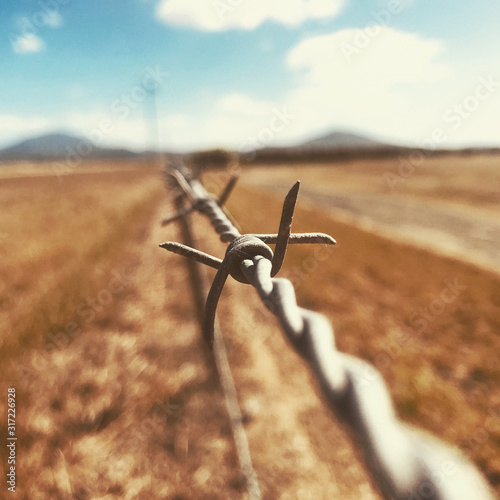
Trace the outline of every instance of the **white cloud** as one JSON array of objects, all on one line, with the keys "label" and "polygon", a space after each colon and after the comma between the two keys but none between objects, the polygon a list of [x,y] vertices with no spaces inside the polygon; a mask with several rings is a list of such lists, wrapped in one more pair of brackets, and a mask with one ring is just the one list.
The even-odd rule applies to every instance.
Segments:
[{"label": "white cloud", "polygon": [[39,52],[45,47],[45,43],[38,34],[41,28],[46,27],[54,29],[60,27],[63,23],[63,17],[56,11],[38,10],[31,18],[25,17],[21,17],[18,22],[18,32],[9,34],[8,36],[15,53],[20,54],[34,53]]},{"label": "white cloud", "polygon": [[156,16],[165,23],[213,32],[234,29],[252,30],[261,24],[268,20],[289,26],[297,26],[310,19],[330,18],[338,14],[345,0],[201,0],[192,0],[188,2],[184,0],[162,0],[157,7]]},{"label": "white cloud", "polygon": [[[292,143],[333,128],[363,132],[383,140],[419,145],[431,139],[436,128],[443,129],[446,140],[437,146],[485,144],[499,144],[498,131],[500,127],[500,75],[496,68],[456,68],[446,62],[447,49],[442,41],[386,27],[379,26],[371,29],[368,39],[360,38],[361,30],[352,29],[304,39],[288,52],[286,63],[296,84],[294,88],[284,89],[282,97],[274,102],[254,99],[250,96],[235,92],[219,97],[212,106],[200,107],[197,114],[172,117],[164,121],[162,137],[169,139],[168,144],[186,148],[221,146],[239,148],[242,143],[249,144],[249,138],[260,137],[258,146]],[[276,112],[284,110],[295,118],[271,136],[268,131]],[[355,47],[356,51],[347,58],[345,53],[345,43]],[[485,79],[488,83],[476,96],[477,88]]]},{"label": "white cloud", "polygon": [[[428,129],[429,124],[440,118],[438,114],[442,82],[452,70],[438,59],[444,48],[439,40],[431,40],[389,28],[380,28],[379,36],[349,63],[341,49],[341,43],[351,43],[357,30],[345,30],[326,35],[304,39],[289,51],[286,62],[298,85],[284,93],[279,101],[273,102],[255,99],[240,93],[231,93],[220,97],[211,108],[199,112],[198,116],[189,118],[185,116],[182,126],[168,127],[171,132],[162,136],[174,138],[176,143],[191,146],[195,137],[205,144],[239,148],[243,144],[256,143],[257,147],[290,143],[329,128],[342,128],[375,133],[387,138],[409,141],[417,137],[424,137],[433,130]],[[273,119],[277,112],[286,113],[294,117],[283,127]],[[273,122],[279,131],[272,131]]]},{"label": "white cloud", "polygon": [[22,36],[14,36],[11,41],[14,52],[18,54],[35,53],[41,51],[44,47],[44,43],[42,39],[38,36],[34,34],[29,34]]},{"label": "white cloud", "polygon": [[[429,124],[438,119],[439,104],[451,79],[451,68],[438,59],[444,48],[440,41],[428,39],[387,27],[378,27],[377,34],[361,47],[359,43],[360,30],[350,29],[303,40],[288,53],[287,64],[292,71],[302,72],[302,83],[289,94],[287,101],[291,110],[299,116],[296,122],[288,131],[291,136],[333,127],[372,131],[385,137],[408,141],[426,134]],[[356,53],[350,58],[345,56],[345,43],[356,48]]]},{"label": "white cloud", "polygon": [[28,116],[8,114],[0,115],[0,129],[1,147],[33,135],[51,133],[57,130],[67,130],[76,135],[90,139],[97,146],[108,147],[124,147],[134,149],[143,149],[150,146],[146,143],[147,133],[146,126],[142,116],[132,115],[126,120],[121,119],[115,114],[95,108],[86,110],[74,111],[49,118],[35,115]]},{"label": "white cloud", "polygon": [[[346,83],[359,82],[361,78],[370,78],[371,85],[375,82],[386,87],[398,83],[440,79],[446,74],[447,68],[442,64],[436,63],[434,59],[443,51],[442,43],[438,40],[424,39],[418,35],[403,32],[387,27],[378,27],[378,34],[372,38],[368,37],[361,48],[357,38],[361,30],[346,29],[332,34],[313,37],[302,41],[289,52],[287,59],[288,66],[292,69],[304,69],[308,71],[307,79],[313,83],[331,83],[340,79]],[[345,56],[346,44],[354,48],[356,52],[350,57]]]},{"label": "white cloud", "polygon": [[[500,126],[500,74],[495,67],[468,68],[464,71],[445,63],[446,48],[440,40],[429,39],[387,27],[379,27],[371,38],[362,38],[363,30],[344,30],[328,35],[305,39],[290,51],[287,58],[288,67],[302,76],[301,83],[286,97],[289,109],[299,117],[286,131],[285,135],[294,138],[331,128],[349,129],[368,132],[388,141],[398,141],[412,145],[420,145],[430,140],[435,129],[442,129],[446,140],[437,146],[484,145],[499,144],[498,133]],[[357,49],[346,57],[346,43]]]}]

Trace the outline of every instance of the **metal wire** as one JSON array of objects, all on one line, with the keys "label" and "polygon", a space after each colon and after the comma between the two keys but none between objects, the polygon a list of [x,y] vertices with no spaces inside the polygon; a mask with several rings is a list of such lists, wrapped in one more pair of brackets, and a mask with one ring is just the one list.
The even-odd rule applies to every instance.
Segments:
[{"label": "metal wire", "polygon": [[[264,304],[278,319],[287,337],[298,353],[308,361],[330,406],[340,421],[345,424],[355,442],[362,446],[365,461],[374,481],[384,498],[394,500],[491,500],[495,498],[493,491],[477,469],[459,452],[433,437],[404,424],[397,418],[388,389],[379,372],[365,361],[336,350],[332,327],[325,316],[302,308],[297,305],[294,287],[288,279],[273,278],[277,258],[257,235],[240,235],[198,181],[185,181],[190,187],[195,209],[206,215],[223,241],[231,242],[219,267],[205,306],[204,324],[205,336],[210,344],[213,339],[213,322],[220,293],[229,273],[240,282],[251,284],[257,291]],[[265,235],[266,239],[278,242],[284,237],[291,242],[290,228],[296,196],[295,191],[293,205],[285,205],[278,235]],[[187,249],[184,254],[196,259]],[[285,257],[282,249],[279,262]]]},{"label": "metal wire", "polygon": [[[248,493],[248,500],[262,500],[257,475],[253,467],[248,441],[244,428],[242,412],[239,406],[235,384],[231,372],[223,338],[216,316],[215,319],[213,357],[222,390],[231,428],[236,452],[240,466],[241,473],[245,480]],[[184,196],[179,196],[174,199],[177,212],[169,221],[179,221],[182,238],[192,251],[197,252],[199,258],[188,260],[188,271],[196,310],[200,324],[203,325],[204,307],[207,285],[206,273],[199,263],[218,268],[222,261],[202,252],[196,251],[196,240],[191,227],[189,216],[192,210],[184,206]],[[175,253],[186,255],[184,250],[185,246],[175,243],[163,247]],[[161,225],[166,225],[164,220]]]}]

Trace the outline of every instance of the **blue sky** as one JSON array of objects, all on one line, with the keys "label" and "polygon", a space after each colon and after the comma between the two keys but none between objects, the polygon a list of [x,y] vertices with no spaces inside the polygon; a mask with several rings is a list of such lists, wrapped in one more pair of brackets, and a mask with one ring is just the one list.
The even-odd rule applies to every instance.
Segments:
[{"label": "blue sky", "polygon": [[359,132],[382,140],[414,145],[443,146],[500,145],[500,31],[498,27],[500,4],[486,0],[471,1],[451,0],[144,0],[18,0],[0,5],[0,147],[31,135],[62,130],[91,138],[97,145],[124,146],[134,149],[150,148],[155,143],[151,126],[155,93],[161,146],[178,150],[221,146],[242,149],[292,143],[335,129]]}]

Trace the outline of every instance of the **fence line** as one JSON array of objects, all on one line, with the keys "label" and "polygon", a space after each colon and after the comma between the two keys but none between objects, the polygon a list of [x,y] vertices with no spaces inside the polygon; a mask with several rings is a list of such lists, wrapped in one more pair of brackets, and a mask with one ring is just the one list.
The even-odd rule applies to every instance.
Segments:
[{"label": "fence line", "polygon": [[[163,248],[217,269],[217,273],[207,297],[203,317],[203,334],[210,347],[219,348],[216,311],[221,292],[229,275],[238,281],[253,286],[264,304],[279,320],[285,334],[298,353],[308,361],[331,408],[350,433],[353,441],[362,447],[365,462],[375,484],[385,499],[404,500],[470,500],[491,500],[495,498],[491,488],[476,468],[461,454],[435,438],[402,423],[396,416],[388,389],[379,372],[365,361],[338,351],[335,346],[333,330],[326,316],[301,308],[297,305],[294,287],[289,280],[275,277],[282,265],[288,244],[307,243],[336,244],[332,237],[319,233],[291,234],[291,226],[300,183],[292,188],[285,199],[278,233],[274,235],[241,235],[222,207],[235,183],[232,179],[218,201],[208,194],[199,180],[176,169],[171,172],[190,204],[164,222],[168,222],[184,217],[186,213],[195,210],[206,216],[222,241],[229,244],[224,259],[219,259],[189,246],[173,242],[162,243]],[[371,375],[370,384],[364,384],[367,372]],[[274,254],[267,243],[276,244]]]},{"label": "fence line", "polygon": [[[222,335],[217,319],[215,318],[214,340],[213,353],[215,365],[223,393],[232,432],[241,472],[245,480],[250,500],[261,500],[261,494],[256,472],[253,467],[249,446],[243,423],[242,413],[238,402],[235,384],[232,376]],[[196,311],[200,325],[202,327],[204,306],[208,287],[206,274],[197,261],[190,259],[186,262]],[[191,248],[197,248],[196,239],[193,233],[188,215],[192,211],[185,206],[185,195],[181,188],[181,192],[174,197],[174,203],[177,210],[175,220],[178,220],[183,242]],[[180,187],[174,174],[172,181]],[[163,225],[168,224],[169,220],[163,220]]]}]

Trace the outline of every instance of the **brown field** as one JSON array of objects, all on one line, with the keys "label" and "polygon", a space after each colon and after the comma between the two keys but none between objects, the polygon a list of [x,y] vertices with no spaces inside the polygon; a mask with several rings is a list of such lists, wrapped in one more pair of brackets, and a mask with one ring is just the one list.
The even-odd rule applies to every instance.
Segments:
[{"label": "brown field", "polygon": [[394,240],[409,241],[417,246],[474,263],[492,270],[498,270],[498,248],[500,244],[500,220],[497,215],[500,202],[500,157],[494,155],[462,156],[430,157],[421,164],[410,165],[404,160],[363,160],[327,165],[296,166],[288,169],[265,166],[251,169],[247,174],[248,181],[255,185],[267,187],[282,191],[299,177],[303,181],[302,198],[327,208],[336,218],[363,228],[381,233]]},{"label": "brown field", "polygon": [[[17,496],[29,499],[92,498],[245,499],[224,402],[211,358],[200,338],[182,259],[157,248],[160,241],[180,239],[176,226],[161,228],[158,222],[172,209],[157,170],[131,166],[124,172],[90,170],[65,176],[6,178],[0,180],[0,260],[2,333],[0,411],[6,416],[7,387],[16,388]],[[283,198],[290,183],[300,177],[304,186],[294,221],[295,231],[326,231],[340,242],[324,260],[312,246],[291,247],[281,273],[295,284],[300,305],[325,313],[335,326],[338,349],[368,359],[383,372],[401,418],[459,447],[482,471],[500,494],[500,337],[500,279],[488,257],[476,266],[467,255],[450,257],[428,245],[406,243],[395,221],[386,233],[378,229],[389,224],[374,211],[368,225],[351,206],[336,207],[334,201],[349,195],[368,204],[366,194],[450,210],[494,227],[500,175],[494,157],[431,159],[391,191],[382,174],[398,166],[389,162],[363,162],[309,167],[248,169],[228,205],[245,232],[276,232]],[[254,292],[231,279],[222,297],[221,323],[246,424],[251,453],[265,499],[380,499],[356,458],[356,452],[324,404],[306,364],[288,346],[270,313],[264,312]],[[203,250],[222,257],[224,248],[199,216],[192,218]],[[219,189],[228,175],[223,171],[207,176],[207,185]],[[6,417],[1,417],[2,437],[6,432]],[[6,472],[6,451],[2,449],[2,464]]]}]

